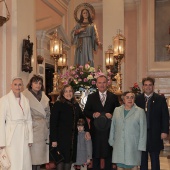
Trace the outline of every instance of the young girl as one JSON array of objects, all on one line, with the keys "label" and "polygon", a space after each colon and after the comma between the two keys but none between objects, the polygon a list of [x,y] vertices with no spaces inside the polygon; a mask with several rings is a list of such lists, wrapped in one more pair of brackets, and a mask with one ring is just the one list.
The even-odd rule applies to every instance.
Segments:
[{"label": "young girl", "polygon": [[82,169],[81,168],[81,166],[86,166],[90,163],[90,159],[92,159],[92,143],[90,138],[90,140],[86,140],[85,137],[84,125],[85,123],[84,119],[79,119],[77,123],[78,132],[77,147],[77,152],[76,163],[74,163],[74,166],[76,170]]}]

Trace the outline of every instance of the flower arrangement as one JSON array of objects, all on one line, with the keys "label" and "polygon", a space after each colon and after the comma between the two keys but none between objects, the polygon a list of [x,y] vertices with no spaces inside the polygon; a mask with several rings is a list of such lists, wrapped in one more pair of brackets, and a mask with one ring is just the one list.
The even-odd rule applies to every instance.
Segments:
[{"label": "flower arrangement", "polygon": [[133,87],[130,87],[131,91],[135,93],[141,93],[141,90],[138,84],[136,83],[134,83]]},{"label": "flower arrangement", "polygon": [[70,84],[73,88],[76,91],[80,90],[80,88],[88,89],[93,88],[95,89],[96,87],[96,78],[101,75],[104,75],[103,71],[102,73],[99,67],[97,71],[96,71],[94,67],[90,67],[90,65],[89,64],[85,64],[85,66],[79,65],[81,66],[70,66],[70,68],[66,73],[61,75],[61,77],[64,81],[63,85],[68,84]]}]

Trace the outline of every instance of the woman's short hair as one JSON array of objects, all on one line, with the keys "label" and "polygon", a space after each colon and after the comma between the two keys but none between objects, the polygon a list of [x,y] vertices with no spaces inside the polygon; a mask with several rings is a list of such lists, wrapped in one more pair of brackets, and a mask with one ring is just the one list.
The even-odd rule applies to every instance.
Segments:
[{"label": "woman's short hair", "polygon": [[131,91],[127,91],[123,92],[123,93],[121,97],[122,100],[124,100],[124,98],[127,94],[132,93],[134,96],[134,100],[135,98],[135,93]]},{"label": "woman's short hair", "polygon": [[81,12],[80,16],[79,23],[83,23],[84,18],[83,17],[83,11],[86,10],[88,13],[88,20],[90,24],[93,23],[89,10],[87,9],[82,9]]},{"label": "woman's short hair", "polygon": [[74,91],[72,86],[68,84],[66,86],[65,84],[60,92],[59,99],[59,100],[64,103],[66,100],[64,96],[65,90],[66,88],[70,87],[73,93],[73,96],[71,100],[74,104],[77,103],[77,102],[74,96]]},{"label": "woman's short hair", "polygon": [[13,76],[11,83],[15,80],[18,79],[22,81],[23,81],[21,77],[17,76],[15,76],[14,78]]},{"label": "woman's short hair", "polygon": [[145,81],[150,81],[154,86],[155,80],[155,79],[151,77],[147,77],[142,79],[142,83],[144,86]]},{"label": "woman's short hair", "polygon": [[33,77],[32,77],[27,85],[28,90],[31,90],[32,88],[32,83],[34,82],[38,82],[39,80],[42,84],[41,89],[41,91],[44,91],[43,79],[42,76],[38,75],[33,75]]}]

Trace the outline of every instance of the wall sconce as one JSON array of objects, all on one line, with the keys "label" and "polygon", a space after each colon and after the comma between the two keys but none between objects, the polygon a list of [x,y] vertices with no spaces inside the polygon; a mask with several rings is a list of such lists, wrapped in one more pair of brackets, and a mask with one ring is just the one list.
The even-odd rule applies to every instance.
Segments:
[{"label": "wall sconce", "polygon": [[67,67],[67,55],[65,50],[60,58],[59,57],[58,64],[58,68],[61,72],[62,74],[62,70],[66,67]]},{"label": "wall sconce", "polygon": [[1,0],[0,2],[4,2],[4,3],[6,7],[7,12],[7,14],[8,12],[7,17],[0,16],[0,27],[10,19],[10,14],[6,3],[5,0]]},{"label": "wall sconce", "polygon": [[122,59],[125,55],[125,38],[121,33],[120,35],[120,30],[119,30],[117,35],[115,36],[117,37],[113,37],[113,55],[117,61],[118,63],[118,72],[115,76],[114,78],[115,78],[117,83],[117,87],[118,91],[117,89],[116,94],[122,94],[122,81],[121,74],[122,76],[121,71],[121,61]]},{"label": "wall sconce", "polygon": [[106,67],[107,69],[111,69],[113,67],[114,63],[114,59],[113,52],[111,44],[108,48],[108,49],[105,53],[105,61]]},{"label": "wall sconce", "polygon": [[114,77],[117,73],[118,71],[117,61],[116,60],[114,56],[113,57],[113,52],[111,44],[110,46],[109,44],[108,49],[105,53],[105,61],[106,69],[108,70],[109,69],[110,74],[111,72],[111,79],[114,81],[115,80]]},{"label": "wall sconce", "polygon": [[120,33],[120,29],[118,33],[115,38],[114,36],[113,39],[113,55],[116,57],[120,57],[118,58],[122,57],[123,58],[125,54],[125,37],[121,34]]},{"label": "wall sconce", "polygon": [[54,103],[56,99],[59,94],[61,87],[60,88],[59,76],[57,72],[58,70],[58,62],[61,57],[62,57],[63,47],[63,43],[62,39],[58,36],[57,29],[52,36],[52,38],[50,40],[50,55],[54,60],[54,64],[55,68],[54,71],[53,75],[54,73],[53,82],[53,91],[48,95],[50,95],[52,99],[52,103]]}]

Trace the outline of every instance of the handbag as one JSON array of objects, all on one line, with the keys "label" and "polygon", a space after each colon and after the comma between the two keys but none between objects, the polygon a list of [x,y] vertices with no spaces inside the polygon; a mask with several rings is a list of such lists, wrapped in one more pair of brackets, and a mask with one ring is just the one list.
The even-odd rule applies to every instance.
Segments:
[{"label": "handbag", "polygon": [[64,158],[64,157],[59,150],[58,147],[51,147],[49,153],[49,157],[50,161],[54,161],[56,165],[65,159]]},{"label": "handbag", "polygon": [[5,148],[1,149],[0,150],[0,163],[1,169],[6,170],[11,166],[11,163],[10,162],[7,154]]}]

